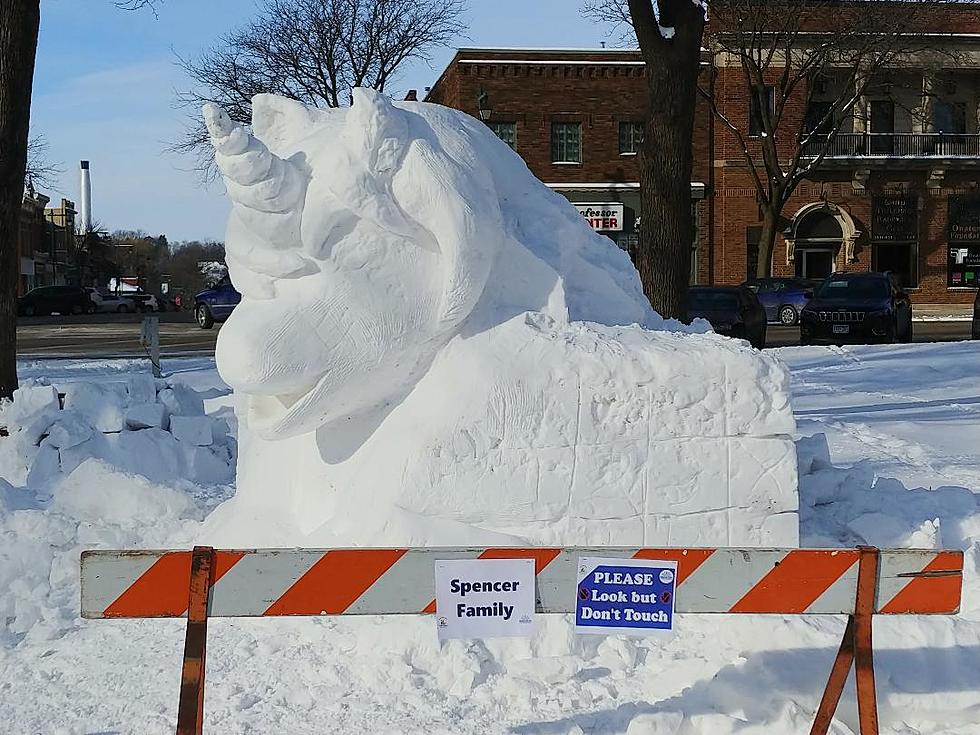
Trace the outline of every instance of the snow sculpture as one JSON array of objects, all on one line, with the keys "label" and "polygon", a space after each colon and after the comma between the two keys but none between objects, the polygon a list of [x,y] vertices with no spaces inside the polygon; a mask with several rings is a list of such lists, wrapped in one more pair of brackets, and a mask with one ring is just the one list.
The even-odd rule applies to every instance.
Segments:
[{"label": "snow sculpture", "polygon": [[797,541],[796,468],[786,370],[743,343],[663,320],[651,310],[627,255],[592,231],[571,205],[534,178],[519,157],[478,121],[460,112],[425,103],[394,103],[373,91],[357,89],[351,109],[320,111],[269,94],[255,97],[251,132],[236,125],[215,105],[203,111],[233,206],[226,239],[228,270],[244,298],[217,338],[218,370],[239,395],[240,449],[237,495],[210,517],[209,538],[216,543],[349,545],[485,543],[792,544]]}]

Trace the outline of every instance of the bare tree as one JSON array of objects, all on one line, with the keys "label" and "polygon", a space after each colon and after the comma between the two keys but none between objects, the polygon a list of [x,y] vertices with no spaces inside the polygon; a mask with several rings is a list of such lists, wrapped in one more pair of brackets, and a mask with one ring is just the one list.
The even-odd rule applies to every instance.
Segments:
[{"label": "bare tree", "polygon": [[[713,90],[700,86],[697,90],[721,125],[735,141],[756,193],[763,219],[756,276],[771,276],[775,239],[783,224],[783,210],[801,182],[815,174],[828,155],[840,150],[842,134],[858,120],[862,127],[868,114],[860,105],[869,93],[901,84],[883,76],[885,70],[916,64],[921,69],[938,70],[953,54],[937,49],[933,35],[924,32],[928,20],[944,5],[955,5],[954,0],[919,0],[912,2],[877,0],[846,2],[836,0],[711,0],[711,18],[704,41],[718,64],[740,68],[745,90],[733,111]],[[625,37],[630,37],[632,20],[623,14],[628,0],[590,0],[585,10],[614,28],[626,26]],[[910,111],[914,116],[928,114],[929,92],[925,89],[923,102]],[[744,114],[746,95],[750,100],[751,114]]]},{"label": "bare tree", "polygon": [[193,155],[207,178],[213,175],[212,148],[200,114],[201,105],[210,102],[221,105],[236,122],[250,124],[252,99],[255,94],[267,92],[295,99],[311,106],[333,108],[350,103],[351,88],[364,86],[383,91],[402,66],[411,59],[428,59],[433,48],[447,45],[463,31],[463,0],[265,0],[256,20],[224,36],[197,59],[178,59],[178,63],[196,85],[193,90],[178,93],[178,104],[189,109],[189,128],[184,138],[173,146],[176,151]]},{"label": "bare tree", "polygon": [[48,153],[49,147],[47,140],[43,135],[37,135],[29,138],[27,149],[26,170],[25,178],[30,184],[44,188],[50,188],[54,186],[56,177],[63,173],[63,167],[59,164],[51,161]]},{"label": "bare tree", "polygon": [[[20,217],[28,162],[30,107],[40,19],[40,0],[0,0],[0,399],[10,397],[17,386],[16,359],[16,298],[20,268],[17,253]],[[134,8],[154,5],[154,0],[122,0],[118,5]]]},{"label": "bare tree", "polygon": [[[829,155],[841,152],[849,128],[863,128],[868,115],[861,102],[872,92],[888,94],[903,83],[891,71],[908,67],[922,71],[940,68],[953,53],[939,50],[932,35],[924,32],[928,21],[950,0],[919,0],[912,2],[880,0],[846,3],[833,0],[798,0],[775,2],[768,0],[714,0],[707,42],[716,59],[740,68],[744,86],[751,100],[751,113],[736,116],[709,90],[700,90],[716,118],[736,142],[760,204],[762,227],[756,276],[771,276],[775,239],[783,224],[783,210],[801,182],[813,176]],[[915,82],[921,102],[909,111],[914,115],[927,115],[929,94],[919,76]]]},{"label": "bare tree", "polygon": [[685,296],[690,281],[692,217],[691,202],[692,142],[706,4],[697,0],[657,0],[655,8],[653,0],[589,0],[583,12],[598,20],[633,30],[646,65],[645,75],[649,98],[649,113],[639,157],[640,177],[641,220],[636,265],[646,294],[654,308],[663,316],[684,319],[686,315]]}]

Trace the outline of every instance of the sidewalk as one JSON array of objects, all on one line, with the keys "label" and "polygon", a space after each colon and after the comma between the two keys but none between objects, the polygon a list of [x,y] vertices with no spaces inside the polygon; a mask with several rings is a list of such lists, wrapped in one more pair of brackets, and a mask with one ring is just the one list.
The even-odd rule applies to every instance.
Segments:
[{"label": "sidewalk", "polygon": [[973,306],[969,304],[913,304],[913,321],[971,321],[973,314]]}]

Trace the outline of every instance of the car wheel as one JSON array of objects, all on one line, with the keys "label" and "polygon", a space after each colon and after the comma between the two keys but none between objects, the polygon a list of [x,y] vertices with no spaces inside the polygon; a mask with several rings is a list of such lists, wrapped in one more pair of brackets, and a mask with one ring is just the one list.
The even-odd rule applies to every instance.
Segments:
[{"label": "car wheel", "polygon": [[195,314],[198,325],[203,329],[211,329],[214,324],[214,319],[209,309],[206,305],[202,304],[196,307]]},{"label": "car wheel", "polygon": [[24,316],[28,317],[32,317],[36,315],[36,310],[35,306],[29,304],[22,307],[21,311]]},{"label": "car wheel", "polygon": [[778,315],[778,319],[781,325],[786,326],[794,326],[797,322],[798,316],[794,307],[790,305],[785,305],[779,309]]},{"label": "car wheel", "polygon": [[120,304],[116,309],[117,313],[119,313],[124,314],[129,313],[130,310],[128,306],[124,304]]}]

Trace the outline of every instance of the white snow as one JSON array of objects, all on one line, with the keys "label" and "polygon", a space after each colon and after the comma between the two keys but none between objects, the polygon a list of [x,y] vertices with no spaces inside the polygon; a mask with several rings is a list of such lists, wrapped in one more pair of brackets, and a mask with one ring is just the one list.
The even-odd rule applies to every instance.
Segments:
[{"label": "white snow", "polygon": [[212,420],[205,416],[174,416],[171,420],[170,430],[174,437],[179,441],[202,447],[209,446],[213,443]]},{"label": "white snow", "polygon": [[785,369],[743,344],[659,318],[651,309],[627,254],[591,229],[571,204],[532,176],[524,162],[479,121],[456,110],[423,103],[393,103],[371,90],[355,89],[352,108],[326,111],[267,94],[254,99],[251,133],[210,104],[204,112],[233,206],[226,239],[228,266],[243,299],[217,337],[217,362],[223,378],[238,391],[243,448],[235,499],[209,520],[208,533],[225,545],[362,545],[478,543],[554,543],[795,544],[798,540],[796,473]]},{"label": "white snow", "polygon": [[[148,379],[144,362],[24,364],[25,387],[0,415],[0,547],[0,718],[23,732],[172,732],[182,638],[180,621],[80,621],[78,617],[78,553],[84,548],[221,546],[526,544],[695,545],[880,545],[958,547],[968,551],[964,611],[956,618],[881,620],[877,626],[883,733],[973,733],[980,707],[976,660],[980,634],[978,473],[977,345],[791,350],[760,355],[746,344],[662,320],[650,310],[627,256],[590,229],[569,203],[535,180],[511,150],[474,119],[433,105],[391,102],[359,89],[349,110],[315,111],[270,95],[254,99],[253,135],[212,106],[205,113],[234,207],[227,238],[229,268],[244,298],[218,337],[218,367],[236,396],[201,362],[174,362],[165,381]],[[672,640],[579,639],[566,617],[548,617],[533,638],[438,645],[432,619],[218,620],[210,624],[208,730],[222,732],[553,733],[793,733],[807,730],[841,632],[839,619],[684,616]],[[834,733],[854,733],[853,697],[846,694]],[[230,487],[238,434],[241,444],[234,498]]]},{"label": "white snow", "polygon": [[[548,616],[539,637],[516,647],[498,641],[437,647],[434,623],[429,618],[216,620],[210,624],[206,726],[212,733],[342,732],[552,735],[556,733],[787,734],[807,731],[844,627],[839,618],[685,616],[670,641],[624,639],[574,640],[564,619]],[[801,542],[807,546],[851,546],[857,543],[958,548],[967,552],[963,613],[955,617],[879,617],[875,623],[879,698],[884,735],[973,735],[980,712],[980,674],[976,665],[980,642],[980,403],[977,393],[980,344],[962,343],[868,348],[788,348],[778,353],[790,366],[801,463]],[[0,713],[7,731],[17,733],[168,733],[174,728],[183,621],[79,621],[77,556],[83,548],[181,548],[208,540],[200,520],[230,492],[226,486],[195,485],[174,476],[156,484],[94,459],[44,488],[24,489],[20,468],[3,449],[20,430],[4,411],[2,423],[16,427],[0,442],[0,586],[9,592],[0,598]],[[98,369],[110,380],[139,364],[57,363],[32,364],[23,371],[92,380]],[[198,360],[171,361],[176,377],[217,394],[221,381]],[[853,691],[847,687],[832,733],[857,733]],[[209,414],[228,420],[228,396],[207,399]]]}]

